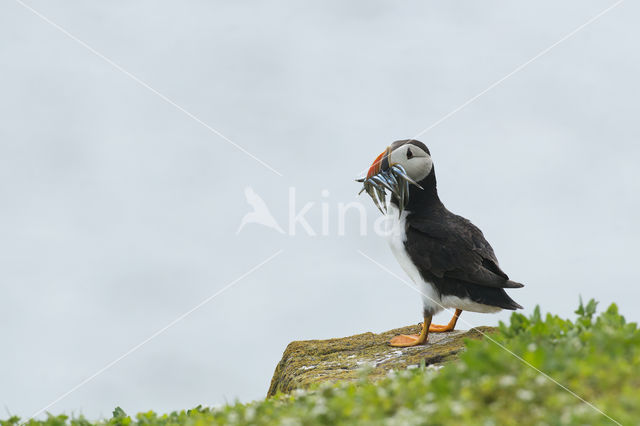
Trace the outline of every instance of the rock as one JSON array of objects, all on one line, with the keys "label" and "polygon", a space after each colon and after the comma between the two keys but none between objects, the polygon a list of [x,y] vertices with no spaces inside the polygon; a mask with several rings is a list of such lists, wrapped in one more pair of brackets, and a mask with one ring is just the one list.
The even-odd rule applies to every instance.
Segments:
[{"label": "rock", "polygon": [[444,333],[430,333],[428,345],[408,348],[395,348],[388,345],[389,339],[398,334],[414,334],[419,332],[419,326],[408,326],[379,334],[367,333],[341,338],[321,340],[295,341],[289,344],[275,370],[267,396],[272,396],[279,392],[287,393],[295,389],[305,389],[316,383],[354,380],[359,377],[359,370],[368,365],[372,368],[369,376],[374,380],[385,376],[389,370],[400,370],[417,366],[424,360],[426,365],[439,365],[457,358],[459,352],[464,349],[464,339],[480,339],[482,334],[495,331],[493,327],[480,327],[465,331],[456,331]]}]

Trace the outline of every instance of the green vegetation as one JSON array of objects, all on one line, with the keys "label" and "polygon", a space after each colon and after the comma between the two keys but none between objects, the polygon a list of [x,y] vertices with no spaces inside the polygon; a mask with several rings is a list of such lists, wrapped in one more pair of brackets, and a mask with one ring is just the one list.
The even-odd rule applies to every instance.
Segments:
[{"label": "green vegetation", "polygon": [[[530,317],[514,313],[509,325],[501,324],[498,332],[480,341],[470,340],[459,360],[437,371],[428,367],[398,372],[376,382],[367,380],[365,371],[359,382],[337,385],[322,385],[310,391],[294,391],[292,395],[279,395],[264,401],[213,408],[202,408],[162,415],[149,412],[130,417],[117,407],[112,418],[96,424],[117,426],[136,425],[276,424],[306,425],[315,424],[480,424],[484,425],[559,424],[614,424],[611,420],[555,383],[560,383],[622,424],[640,424],[640,332],[635,323],[626,323],[614,304],[596,318],[596,302],[590,301],[586,306],[581,303],[574,322],[550,314],[543,318],[538,307]],[[28,421],[31,426],[95,425],[84,419],[70,419],[65,416],[50,416],[46,421]],[[20,422],[16,417],[2,422],[2,426],[14,426]],[[534,369],[546,372],[553,380],[546,377]]]}]

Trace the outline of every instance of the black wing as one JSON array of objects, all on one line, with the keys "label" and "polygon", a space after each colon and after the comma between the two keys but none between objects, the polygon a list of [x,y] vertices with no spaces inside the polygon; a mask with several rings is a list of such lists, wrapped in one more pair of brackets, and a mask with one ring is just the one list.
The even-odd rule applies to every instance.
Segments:
[{"label": "black wing", "polygon": [[409,255],[430,273],[439,278],[450,278],[482,286],[498,288],[518,288],[524,285],[510,280],[500,268],[497,259],[492,248],[485,238],[481,230],[466,219],[446,211],[443,216],[436,219],[411,218],[408,222],[406,247]]}]

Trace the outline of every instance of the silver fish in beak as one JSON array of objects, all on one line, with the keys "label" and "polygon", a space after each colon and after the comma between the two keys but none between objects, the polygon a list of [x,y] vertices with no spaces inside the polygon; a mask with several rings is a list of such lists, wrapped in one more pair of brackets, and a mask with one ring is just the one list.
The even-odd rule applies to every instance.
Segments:
[{"label": "silver fish in beak", "polygon": [[356,180],[363,183],[363,187],[359,193],[360,195],[364,190],[371,197],[374,203],[383,214],[387,214],[386,190],[390,191],[392,195],[398,200],[398,207],[401,215],[409,200],[409,192],[410,184],[416,186],[421,189],[424,189],[408,175],[403,167],[399,164],[389,165],[389,158],[390,148],[387,148],[384,152],[379,155],[369,169],[367,176]]}]

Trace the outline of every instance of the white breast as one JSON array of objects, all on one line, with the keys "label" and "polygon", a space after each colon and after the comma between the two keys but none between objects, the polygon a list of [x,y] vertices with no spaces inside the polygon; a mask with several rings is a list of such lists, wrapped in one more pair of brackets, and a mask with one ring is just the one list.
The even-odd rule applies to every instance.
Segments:
[{"label": "white breast", "polygon": [[398,209],[391,203],[388,209],[387,219],[389,228],[388,241],[392,251],[400,265],[416,285],[422,297],[424,310],[434,314],[442,310],[443,306],[442,302],[438,293],[431,283],[425,281],[407,253],[404,244],[406,240],[406,218],[408,213],[405,209],[400,216]]}]

